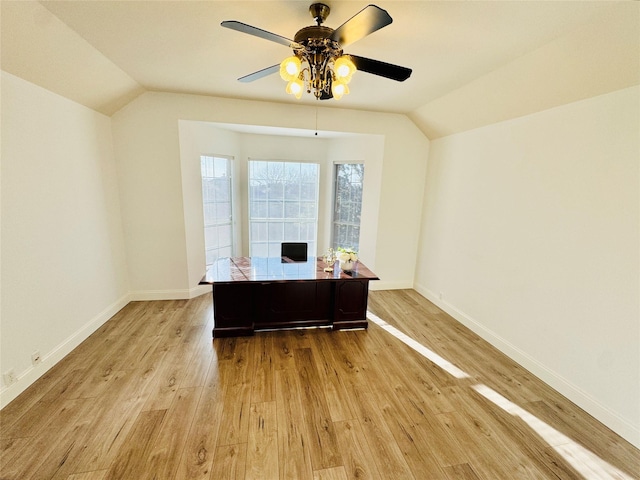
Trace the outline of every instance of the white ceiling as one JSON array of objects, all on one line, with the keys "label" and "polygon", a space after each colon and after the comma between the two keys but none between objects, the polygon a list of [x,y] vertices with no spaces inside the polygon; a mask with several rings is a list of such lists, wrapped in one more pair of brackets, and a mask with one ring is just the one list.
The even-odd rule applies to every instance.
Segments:
[{"label": "white ceiling", "polygon": [[[430,139],[534,112],[640,83],[640,1],[409,1],[386,0],[375,3],[390,13],[394,23],[345,48],[345,52],[413,68],[412,77],[401,83],[358,71],[351,83],[351,93],[342,99],[322,101],[322,106],[408,114]],[[101,112],[110,115],[144,91],[166,91],[288,103],[317,103],[311,94],[298,101],[283,92],[285,84],[277,74],[249,83],[239,83],[236,78],[279,62],[291,52],[282,45],[220,27],[222,20],[237,20],[292,39],[297,30],[314,23],[308,12],[309,1],[57,1],[1,0],[2,69]],[[336,28],[367,5],[360,1],[325,1],[332,9],[325,25]]]}]

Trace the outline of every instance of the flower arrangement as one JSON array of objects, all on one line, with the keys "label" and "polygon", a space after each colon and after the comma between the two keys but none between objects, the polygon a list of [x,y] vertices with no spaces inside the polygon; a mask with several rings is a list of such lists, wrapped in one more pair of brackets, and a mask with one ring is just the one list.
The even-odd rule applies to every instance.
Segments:
[{"label": "flower arrangement", "polygon": [[351,271],[358,260],[358,255],[353,249],[340,247],[337,250],[337,257],[340,263],[340,266],[343,271]]}]

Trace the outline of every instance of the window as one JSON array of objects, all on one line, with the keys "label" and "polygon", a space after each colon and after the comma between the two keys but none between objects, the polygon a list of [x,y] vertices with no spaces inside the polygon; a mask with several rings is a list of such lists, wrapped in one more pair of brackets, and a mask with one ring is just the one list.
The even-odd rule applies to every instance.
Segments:
[{"label": "window", "polygon": [[361,215],[364,169],[364,164],[337,164],[335,167],[335,189],[334,206],[333,229],[333,248],[343,247],[346,248],[351,248],[358,251],[359,247],[360,223]]},{"label": "window", "polygon": [[307,242],[309,255],[315,255],[317,239],[318,188],[319,176],[319,165],[311,163],[277,162],[271,161],[249,161],[249,217],[250,255],[257,257],[280,256],[280,244],[284,241],[299,242]]},{"label": "window", "polygon": [[207,267],[219,258],[232,256],[232,248],[233,242],[232,233],[233,229],[231,175],[231,160],[225,157],[201,156],[201,167],[203,202],[206,263]]}]

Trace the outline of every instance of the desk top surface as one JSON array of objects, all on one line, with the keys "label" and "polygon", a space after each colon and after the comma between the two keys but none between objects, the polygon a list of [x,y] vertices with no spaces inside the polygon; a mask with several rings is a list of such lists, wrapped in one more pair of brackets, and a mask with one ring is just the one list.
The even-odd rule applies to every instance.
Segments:
[{"label": "desk top surface", "polygon": [[284,257],[234,257],[219,259],[208,268],[200,284],[247,282],[289,281],[306,280],[331,281],[357,279],[378,280],[378,277],[361,262],[357,262],[352,272],[348,273],[342,271],[336,261],[333,272],[324,272],[326,265],[320,258],[309,257],[306,262],[294,262]]}]

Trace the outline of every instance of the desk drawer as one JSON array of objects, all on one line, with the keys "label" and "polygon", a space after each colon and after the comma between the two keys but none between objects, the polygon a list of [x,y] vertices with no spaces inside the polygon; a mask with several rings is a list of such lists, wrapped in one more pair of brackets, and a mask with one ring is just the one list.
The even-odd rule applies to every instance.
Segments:
[{"label": "desk drawer", "polygon": [[305,281],[298,281],[294,282],[277,282],[260,284],[257,294],[255,317],[256,328],[260,323],[263,329],[265,324],[272,325],[300,326],[304,324],[315,324],[321,320],[325,323],[332,318],[333,309],[332,296],[333,283],[329,282]]},{"label": "desk drawer", "polygon": [[213,291],[214,323],[214,329],[224,329],[228,328],[245,329],[252,329],[253,321],[254,285],[238,283],[236,284],[213,284]]}]

